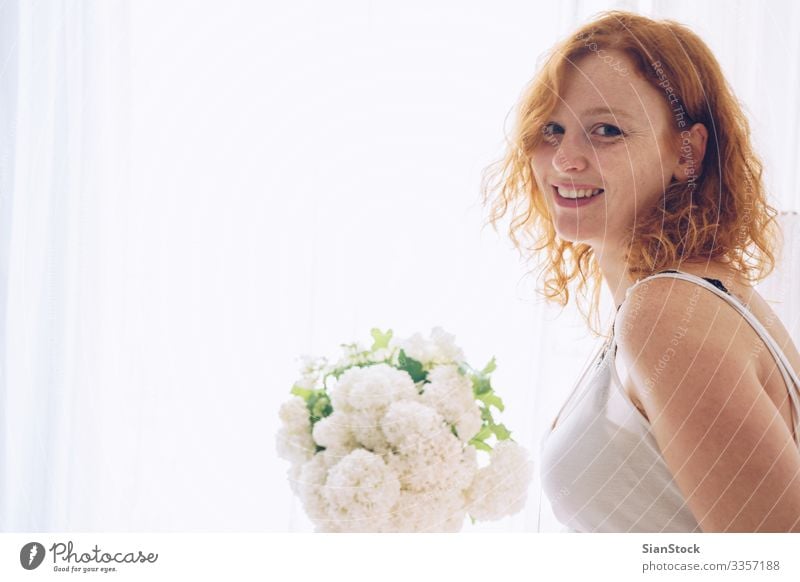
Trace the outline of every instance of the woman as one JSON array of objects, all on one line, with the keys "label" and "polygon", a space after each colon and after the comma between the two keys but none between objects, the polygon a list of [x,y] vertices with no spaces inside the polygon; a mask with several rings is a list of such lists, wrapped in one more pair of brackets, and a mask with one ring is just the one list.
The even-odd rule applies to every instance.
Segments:
[{"label": "woman", "polygon": [[588,312],[578,305],[590,326],[597,317],[601,282],[607,285],[618,309],[606,340],[581,377],[542,445],[542,483],[557,518],[572,532],[800,532],[800,355],[782,324],[752,286],[773,270],[777,239],[776,210],[767,204],[759,163],[752,150],[747,122],[710,49],[693,33],[677,23],[616,11],[605,13],[556,46],[520,102],[516,131],[506,157],[491,167],[484,184],[485,202],[491,201],[493,225],[513,206],[510,235],[519,249],[518,234],[535,236],[531,250],[543,252],[544,296],[565,306],[569,298],[568,284],[576,283],[580,300],[592,291]]}]

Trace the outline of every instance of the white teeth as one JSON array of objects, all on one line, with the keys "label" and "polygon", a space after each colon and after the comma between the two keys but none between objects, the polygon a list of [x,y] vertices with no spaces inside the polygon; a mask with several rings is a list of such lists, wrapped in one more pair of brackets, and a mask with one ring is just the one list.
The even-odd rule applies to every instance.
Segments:
[{"label": "white teeth", "polygon": [[600,193],[604,190],[598,189],[593,190],[589,189],[564,189],[556,187],[558,194],[563,197],[572,199],[589,197]]}]

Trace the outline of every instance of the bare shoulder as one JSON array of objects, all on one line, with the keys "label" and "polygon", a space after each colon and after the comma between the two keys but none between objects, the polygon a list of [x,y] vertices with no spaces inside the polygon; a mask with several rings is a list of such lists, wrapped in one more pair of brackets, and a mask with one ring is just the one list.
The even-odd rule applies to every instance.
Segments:
[{"label": "bare shoulder", "polygon": [[615,324],[619,358],[629,373],[629,394],[637,406],[644,410],[647,418],[654,420],[651,414],[668,400],[685,399],[688,406],[697,397],[697,390],[712,384],[718,392],[714,398],[726,399],[730,389],[744,376],[761,377],[760,339],[755,331],[732,306],[708,289],[695,283],[672,277],[660,277],[644,281],[633,289],[618,314]]},{"label": "bare shoulder", "polygon": [[646,280],[633,288],[618,314],[615,325],[618,332],[617,342],[623,352],[659,352],[682,346],[683,349],[701,350],[707,355],[720,349],[738,356],[752,347],[758,336],[737,311],[713,292],[696,283],[673,277],[659,277]]},{"label": "bare shoulder", "polygon": [[703,531],[800,531],[800,457],[789,429],[780,419],[779,411],[769,397],[759,376],[756,354],[760,343],[759,335],[730,304],[705,287],[692,282],[670,277],[649,279],[634,287],[619,312],[615,323],[619,358],[623,358],[636,394],[645,411],[655,438],[667,464]]}]

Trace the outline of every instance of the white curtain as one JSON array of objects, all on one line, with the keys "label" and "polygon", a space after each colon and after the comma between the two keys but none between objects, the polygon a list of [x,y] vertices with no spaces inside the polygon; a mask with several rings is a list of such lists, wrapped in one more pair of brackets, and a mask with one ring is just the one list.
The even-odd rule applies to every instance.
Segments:
[{"label": "white curtain", "polygon": [[[508,406],[503,418],[517,440],[536,454],[539,440],[591,348],[579,316],[538,303],[521,262],[506,240],[485,229],[478,191],[480,171],[502,151],[504,120],[545,49],[601,8],[623,7],[686,21],[710,42],[754,119],[776,205],[788,211],[798,208],[798,83],[797,8],[790,3],[530,2],[368,2],[313,3],[114,1],[5,2],[0,9],[0,414],[0,531],[309,531],[311,526],[288,488],[285,463],[275,455],[277,410],[295,379],[299,354],[334,355],[340,342],[369,339],[370,327],[392,328],[398,336],[441,326],[453,333],[475,366],[497,356],[496,388]],[[524,512],[500,522],[470,526],[464,531],[551,531],[559,529],[536,482]],[[775,293],[797,282],[798,274],[784,265]],[[784,318],[798,308],[787,300]]]},{"label": "white curtain", "polygon": [[117,462],[119,440],[137,438],[121,407],[131,387],[116,380],[127,374],[134,345],[122,343],[121,331],[109,317],[125,307],[115,303],[115,290],[126,284],[114,253],[125,240],[119,222],[129,196],[127,123],[129,113],[127,5],[118,1],[86,3],[82,2],[3,2],[0,62],[2,66],[2,176],[0,306],[2,313],[0,439],[0,528],[5,531],[29,531],[101,528],[104,515],[114,521],[124,499],[134,500],[138,466],[128,457]]}]

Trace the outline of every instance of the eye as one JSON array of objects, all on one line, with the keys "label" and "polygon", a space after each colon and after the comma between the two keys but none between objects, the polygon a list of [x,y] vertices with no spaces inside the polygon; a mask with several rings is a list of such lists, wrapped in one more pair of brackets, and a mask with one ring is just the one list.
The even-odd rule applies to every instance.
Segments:
[{"label": "eye", "polygon": [[547,122],[542,128],[542,132],[546,135],[552,135],[556,133],[563,133],[564,129],[556,123],[552,122]]},{"label": "eye", "polygon": [[547,122],[542,128],[542,133],[546,141],[552,141],[556,140],[555,136],[564,133],[564,129],[556,123],[552,122]]},{"label": "eye", "polygon": [[622,130],[613,125],[607,124],[602,124],[596,127],[596,131],[601,130],[604,132],[597,134],[601,137],[608,137],[612,138],[625,136]]}]

